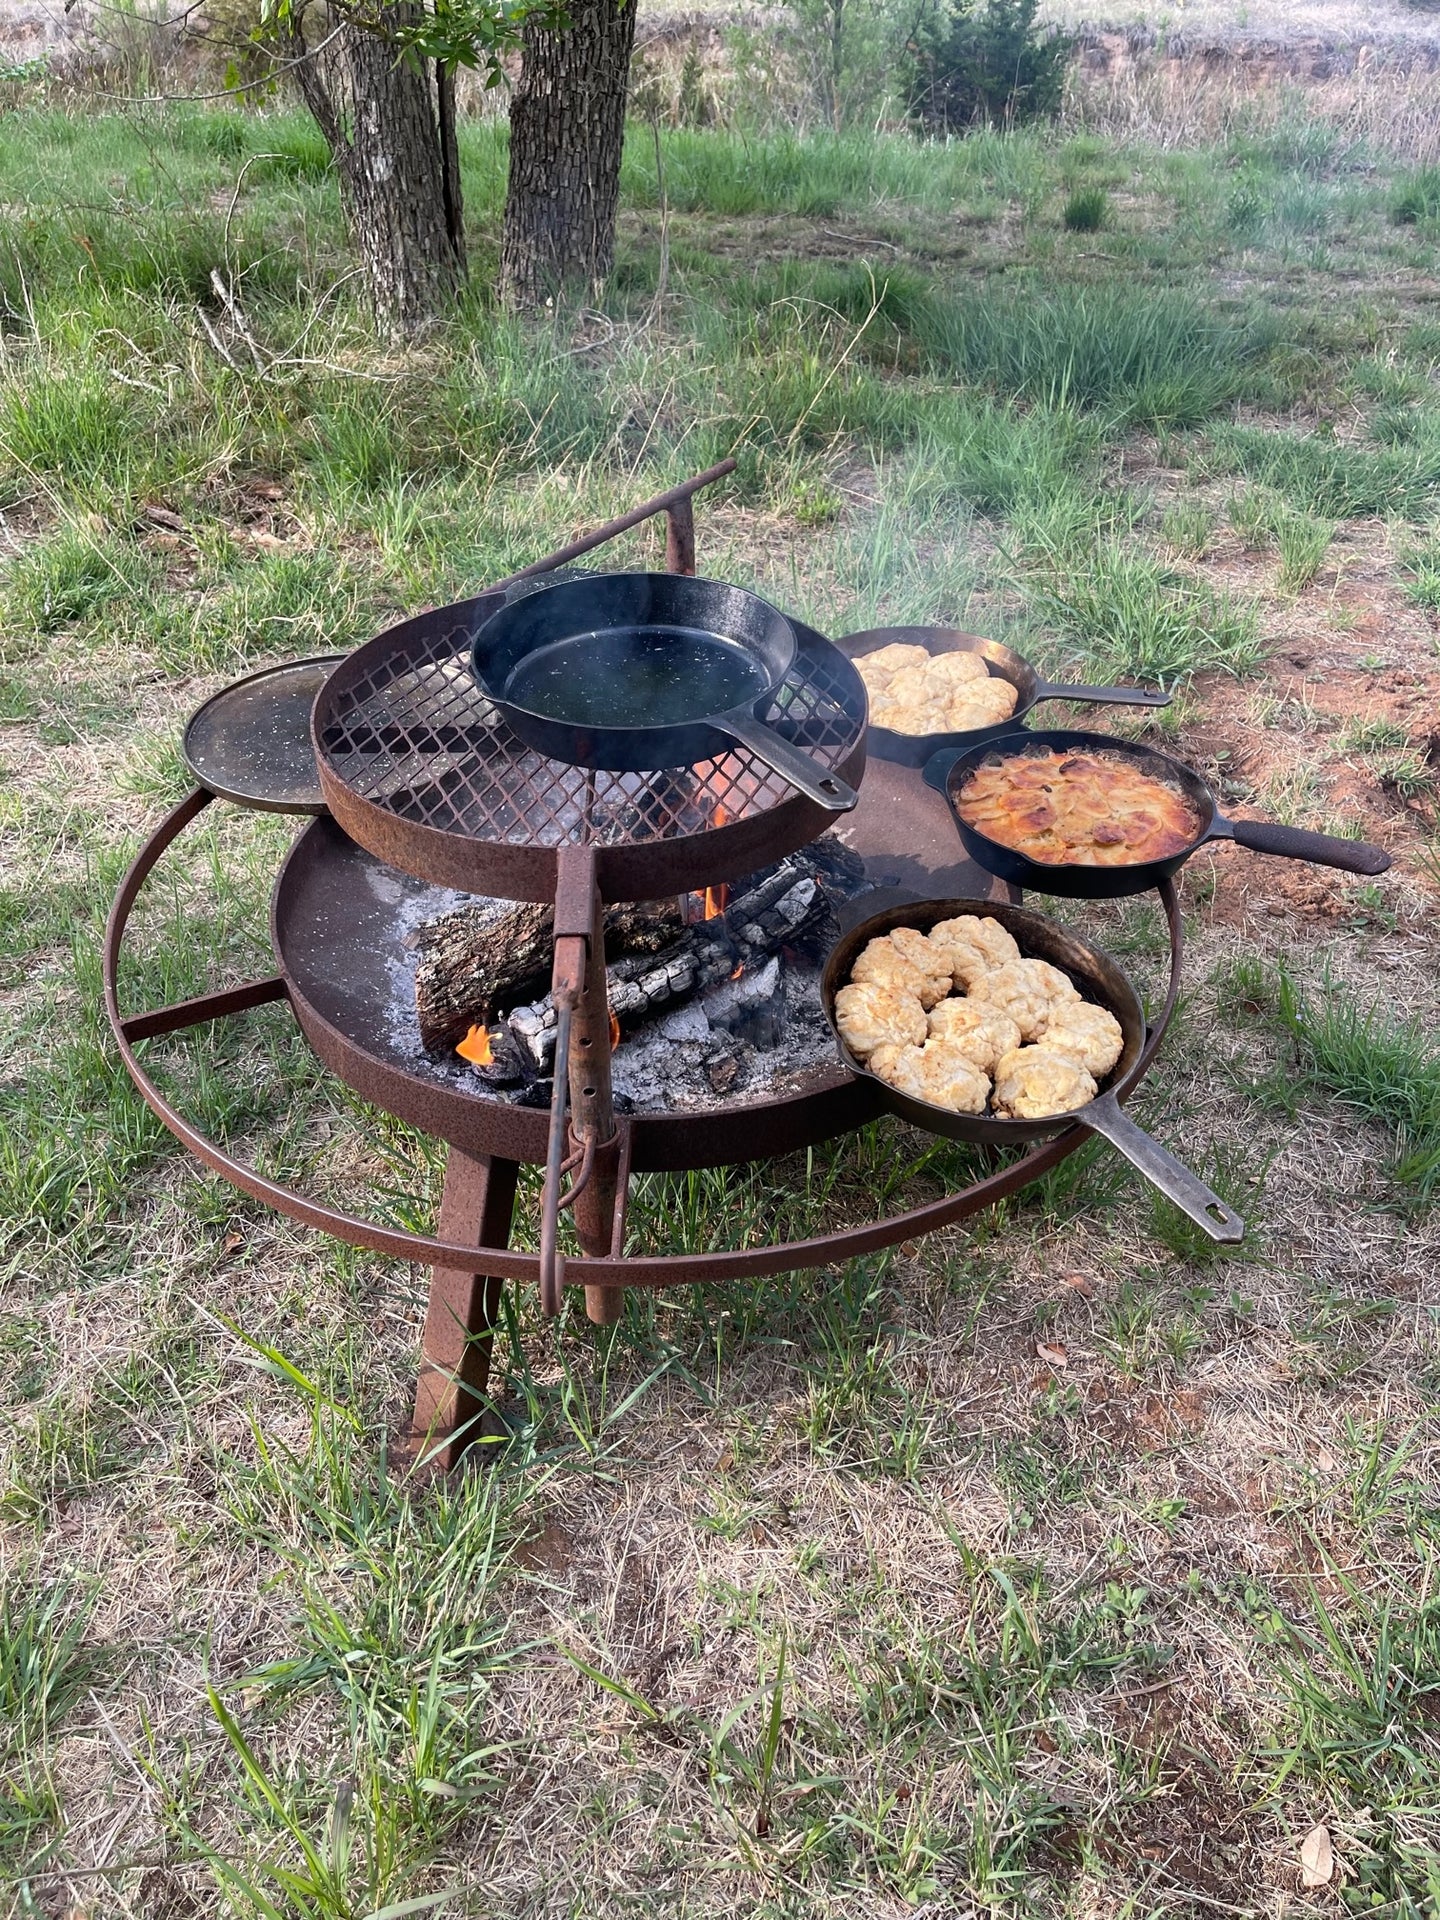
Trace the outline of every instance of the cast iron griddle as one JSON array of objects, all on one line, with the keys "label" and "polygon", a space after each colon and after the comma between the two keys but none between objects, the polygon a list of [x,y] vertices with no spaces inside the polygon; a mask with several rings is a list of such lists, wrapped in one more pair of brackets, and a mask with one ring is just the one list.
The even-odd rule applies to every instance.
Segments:
[{"label": "cast iron griddle", "polygon": [[216,796],[247,808],[315,816],[326,811],[311,740],[310,719],[315,697],[344,654],[311,657],[263,669],[223,688],[193,714],[183,733],[179,750],[198,783]]}]

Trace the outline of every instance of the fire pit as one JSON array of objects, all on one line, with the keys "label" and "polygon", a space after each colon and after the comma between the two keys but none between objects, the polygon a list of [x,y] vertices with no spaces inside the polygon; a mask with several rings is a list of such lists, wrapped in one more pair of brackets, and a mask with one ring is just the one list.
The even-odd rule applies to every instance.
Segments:
[{"label": "fire pit", "polygon": [[[908,895],[991,897],[992,881],[963,859],[943,805],[917,772],[885,763],[869,769],[856,810],[838,820],[741,747],[697,767],[610,774],[541,759],[512,734],[468,673],[469,639],[501,591],[410,620],[356,650],[325,681],[310,719],[321,793],[329,811],[303,828],[277,878],[270,911],[277,975],[170,1007],[123,1015],[115,986],[128,919],[151,870],[214,797],[202,786],[172,811],[139,853],[113,906],[104,952],[106,1006],[124,1061],[149,1105],[196,1157],[256,1198],[346,1241],[434,1268],[412,1433],[427,1455],[451,1465],[479,1431],[500,1292],[506,1279],[537,1284],[546,1313],[558,1311],[565,1284],[582,1285],[591,1319],[615,1319],[627,1285],[667,1286],[826,1266],[953,1224],[1038,1177],[1087,1137],[1074,1126],[958,1193],[814,1240],[686,1256],[650,1255],[626,1245],[629,1176],[766,1158],[859,1128],[879,1111],[872,1087],[843,1067],[827,1037],[816,984],[824,950],[846,919]],[[141,1041],[284,998],[320,1061],[363,1098],[450,1146],[437,1234],[430,1238],[336,1211],[266,1178],[202,1135],[157,1088],[135,1050]],[[486,1043],[503,1025],[479,1023],[471,1060],[422,1033],[414,983],[440,928],[461,921],[476,940],[520,902],[549,903],[549,990],[502,1011],[505,1047],[526,1045],[530,1063],[487,1074]],[[801,644],[774,723],[818,766],[857,786],[865,767],[865,696],[854,668],[814,630],[799,627]],[[690,498],[728,462],[526,571],[543,573],[654,513],[669,514],[671,570],[694,571]],[[666,903],[661,952],[605,966],[607,919],[629,902]],[[519,1165],[547,1168],[539,1253],[508,1247]],[[1175,1001],[1180,951],[1179,915],[1169,886],[1160,891],[1171,929],[1171,988],[1142,1055],[1148,1066]],[[584,1258],[567,1262],[558,1250],[557,1217],[570,1209]],[[695,974],[687,993],[669,993],[676,951]]]}]

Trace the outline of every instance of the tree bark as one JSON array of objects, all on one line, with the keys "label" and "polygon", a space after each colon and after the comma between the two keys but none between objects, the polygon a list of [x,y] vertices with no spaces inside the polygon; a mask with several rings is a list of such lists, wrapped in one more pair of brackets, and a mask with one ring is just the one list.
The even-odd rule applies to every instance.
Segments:
[{"label": "tree bark", "polygon": [[532,25],[525,27],[522,72],[511,104],[509,173],[501,256],[501,295],[515,305],[538,304],[572,282],[603,282],[612,268],[629,66],[635,30],[636,0],[573,0],[568,27],[558,32]]},{"label": "tree bark", "polygon": [[378,327],[399,343],[422,336],[436,325],[463,278],[464,258],[458,163],[454,139],[453,76],[428,60],[400,53],[383,38],[347,24],[294,69],[300,90],[326,140],[335,163],[352,240],[360,260]]}]

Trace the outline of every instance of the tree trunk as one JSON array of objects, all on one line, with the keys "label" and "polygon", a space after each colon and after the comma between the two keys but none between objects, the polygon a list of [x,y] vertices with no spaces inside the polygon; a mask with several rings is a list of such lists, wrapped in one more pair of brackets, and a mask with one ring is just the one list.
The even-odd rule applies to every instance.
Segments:
[{"label": "tree trunk", "polygon": [[402,55],[382,37],[347,25],[294,69],[303,98],[318,123],[334,158],[353,243],[359,256],[378,327],[394,341],[409,341],[433,329],[459,285],[465,271],[459,176],[454,134],[453,75],[416,55]]},{"label": "tree trunk", "polygon": [[629,65],[635,29],[636,0],[573,0],[569,27],[557,32],[531,25],[525,27],[523,65],[510,110],[510,156],[501,263],[501,295],[514,304],[538,304],[571,281],[602,282],[612,267]]}]

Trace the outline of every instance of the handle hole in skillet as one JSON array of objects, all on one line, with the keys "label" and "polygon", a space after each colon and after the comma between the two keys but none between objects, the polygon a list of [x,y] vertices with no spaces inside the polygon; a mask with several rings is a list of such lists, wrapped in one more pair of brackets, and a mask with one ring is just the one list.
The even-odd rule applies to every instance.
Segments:
[{"label": "handle hole in skillet", "polygon": [[1205,1212],[1218,1224],[1227,1224],[1230,1216],[1225,1208],[1213,1202],[1206,1205]]}]

